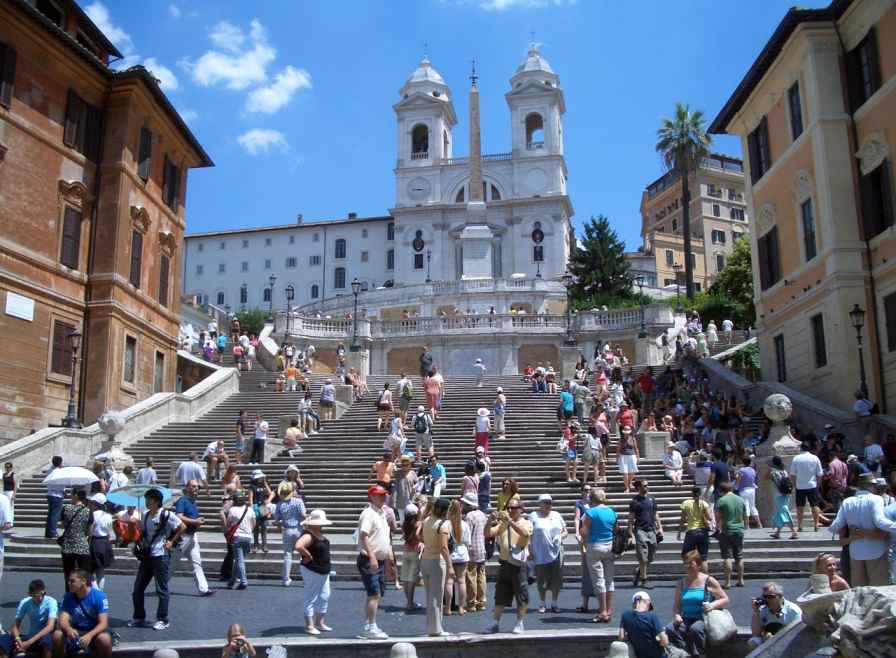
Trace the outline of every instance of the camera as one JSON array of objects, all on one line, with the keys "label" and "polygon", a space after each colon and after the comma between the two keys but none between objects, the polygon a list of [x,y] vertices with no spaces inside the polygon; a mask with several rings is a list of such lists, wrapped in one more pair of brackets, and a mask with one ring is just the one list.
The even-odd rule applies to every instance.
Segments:
[{"label": "camera", "polygon": [[760,597],[756,597],[752,600],[754,604],[758,607],[765,605],[765,600],[763,596],[758,596]]},{"label": "camera", "polygon": [[244,647],[245,647],[245,640],[241,638],[237,639],[237,647],[241,649]]}]

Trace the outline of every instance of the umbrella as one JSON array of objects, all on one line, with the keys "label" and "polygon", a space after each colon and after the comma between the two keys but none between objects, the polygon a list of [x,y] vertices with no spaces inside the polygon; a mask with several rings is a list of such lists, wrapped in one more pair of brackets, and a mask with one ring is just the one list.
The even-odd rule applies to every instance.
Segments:
[{"label": "umbrella", "polygon": [[171,489],[163,487],[151,485],[132,485],[117,489],[107,494],[107,502],[118,506],[129,507],[142,507],[144,502],[144,497],[147,491],[154,489],[160,492],[163,498],[163,502],[170,500],[173,493]]},{"label": "umbrella", "polygon": [[98,477],[88,469],[81,467],[61,467],[53,470],[42,482],[46,485],[60,486],[67,487],[74,487],[85,486],[98,481]]}]

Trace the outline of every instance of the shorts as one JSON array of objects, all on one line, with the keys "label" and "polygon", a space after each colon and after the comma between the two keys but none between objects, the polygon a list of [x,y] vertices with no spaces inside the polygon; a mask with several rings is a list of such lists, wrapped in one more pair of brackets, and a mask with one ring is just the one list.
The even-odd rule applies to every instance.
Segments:
[{"label": "shorts", "polygon": [[709,540],[708,531],[704,528],[696,528],[698,529],[688,530],[685,535],[682,547],[682,556],[693,550],[698,550],[703,560],[708,559],[709,545]]},{"label": "shorts", "polygon": [[740,533],[730,534],[722,532],[717,537],[719,544],[722,560],[732,559],[736,561],[742,560],[743,554],[743,543],[744,535]]},{"label": "shorts", "polygon": [[402,554],[400,574],[402,582],[409,582],[416,581],[419,572],[420,556],[419,552],[406,550]]},{"label": "shorts", "polygon": [[245,440],[240,440],[238,439],[235,444],[235,448],[236,452],[242,453],[245,452]]},{"label": "shorts", "polygon": [[819,503],[817,491],[814,487],[810,489],[796,489],[796,505],[797,509],[804,507],[807,502],[813,507],[817,507]]},{"label": "shorts", "polygon": [[359,554],[356,561],[357,567],[359,571],[365,591],[368,597],[380,597],[384,595],[386,591],[384,576],[385,564],[385,559],[379,561],[378,567],[375,571],[370,571],[369,566],[369,558],[363,554]]},{"label": "shorts", "polygon": [[432,435],[428,433],[416,433],[416,448],[423,450],[430,450],[433,446],[433,442]]},{"label": "shorts", "polygon": [[377,406],[377,410],[380,411],[392,411],[392,408],[390,404],[384,403],[378,403]]},{"label": "shorts", "polygon": [[529,597],[526,565],[517,566],[503,561],[499,561],[499,569],[496,582],[494,596],[494,602],[496,606],[511,607],[515,598],[517,607],[528,607]]},{"label": "shorts", "polygon": [[637,459],[634,454],[628,455],[624,454],[618,456],[618,467],[620,472],[624,474],[633,473],[638,473]]},{"label": "shorts", "polygon": [[334,407],[334,401],[330,400],[321,400],[320,403],[320,407],[323,408],[330,408]]},{"label": "shorts", "polygon": [[576,461],[577,457],[577,453],[576,449],[567,448],[566,453],[566,459],[569,461]]},{"label": "shorts", "polygon": [[567,420],[572,418],[573,416],[573,411],[572,409],[568,409],[563,408],[561,411],[562,417]]},{"label": "shorts", "polygon": [[477,432],[475,436],[475,447],[483,447],[487,453],[488,451],[489,436],[488,432]]},{"label": "shorts", "polygon": [[637,529],[635,531],[635,545],[637,560],[641,563],[651,563],[654,559],[657,547],[657,539],[655,531],[648,531]]},{"label": "shorts", "polygon": [[582,460],[585,465],[596,465],[600,463],[601,459],[601,454],[591,451],[584,451],[582,455]]},{"label": "shorts", "polygon": [[407,411],[409,407],[411,400],[401,395],[399,402],[399,407],[401,411]]},{"label": "shorts", "polygon": [[[44,647],[52,650],[53,646],[52,639],[52,632],[42,638],[36,643],[32,645],[26,653],[30,655],[33,654],[41,654]],[[14,643],[12,635],[7,633],[0,635],[0,651],[7,656],[13,656],[15,652],[13,649]]]}]

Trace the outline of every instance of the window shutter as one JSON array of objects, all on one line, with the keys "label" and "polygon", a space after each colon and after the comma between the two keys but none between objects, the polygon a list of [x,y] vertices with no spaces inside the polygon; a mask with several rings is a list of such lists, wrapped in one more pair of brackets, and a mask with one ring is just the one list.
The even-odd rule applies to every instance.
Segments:
[{"label": "window shutter", "polygon": [[172,210],[177,210],[177,207],[180,196],[181,172],[180,168],[176,166],[172,163],[170,167],[171,168],[170,179],[170,198],[166,202]]},{"label": "window shutter", "polygon": [[889,160],[884,160],[879,168],[881,201],[880,199],[880,206],[881,229],[894,225],[894,214],[892,190],[891,179],[891,166]]},{"label": "window shutter", "polygon": [[144,182],[149,179],[151,166],[152,134],[150,130],[145,127],[141,127],[138,152],[138,175]]},{"label": "window shutter", "polygon": [[143,236],[139,231],[133,229],[132,234],[131,254],[130,275],[129,279],[131,284],[136,288],[140,288],[141,280]]},{"label": "window shutter", "polygon": [[759,125],[759,152],[762,170],[762,174],[766,173],[771,166],[771,162],[769,140],[767,118],[763,117]]},{"label": "window shutter", "polygon": [[83,102],[77,94],[69,88],[63,140],[65,145],[80,150],[83,143],[83,128],[85,108]]},{"label": "window shutter", "polygon": [[83,153],[91,162],[99,162],[102,130],[102,114],[101,110],[90,104],[84,104],[85,110],[85,119],[84,146]]},{"label": "window shutter", "polygon": [[887,334],[888,352],[896,351],[896,292],[884,298],[884,308],[885,322]]},{"label": "window shutter", "polygon": [[163,171],[162,194],[163,202],[168,203],[170,187],[172,183],[170,177],[170,163],[166,154],[164,157]]},{"label": "window shutter", "polygon": [[876,38],[876,32],[873,26],[869,31],[866,37],[866,54],[868,59],[870,78],[873,90],[879,89],[881,84],[879,57]]},{"label": "window shutter", "polygon": [[748,135],[748,153],[750,168],[751,181],[754,185],[758,181],[761,175],[761,164],[758,143],[757,129]]},{"label": "window shutter", "polygon": [[79,269],[81,223],[82,217],[80,212],[73,208],[67,206],[65,210],[63,225],[61,255],[60,259],[62,264],[73,269]]},{"label": "window shutter", "polygon": [[12,47],[6,44],[0,44],[0,105],[10,108],[13,93],[17,53]]},{"label": "window shutter", "polygon": [[168,307],[168,292],[169,270],[169,257],[163,254],[160,257],[159,282],[158,302],[164,307]]},{"label": "window shutter", "polygon": [[777,227],[773,227],[769,234],[769,242],[768,246],[769,258],[769,285],[774,285],[780,277],[781,270],[780,263],[780,257],[778,237]]},{"label": "window shutter", "polygon": [[72,356],[71,345],[67,338],[69,333],[73,332],[75,327],[59,320],[55,320],[53,326],[51,361],[51,372],[71,376]]}]

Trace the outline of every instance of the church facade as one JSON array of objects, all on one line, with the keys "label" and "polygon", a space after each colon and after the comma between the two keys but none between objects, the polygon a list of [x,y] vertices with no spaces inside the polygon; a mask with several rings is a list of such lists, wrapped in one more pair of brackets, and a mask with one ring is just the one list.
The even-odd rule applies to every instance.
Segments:
[{"label": "church facade", "polygon": [[[573,236],[563,141],[564,96],[558,77],[536,47],[532,47],[511,78],[505,97],[508,105],[513,149],[506,153],[481,155],[478,98],[475,76],[470,91],[471,114],[468,157],[454,157],[456,116],[450,88],[428,59],[423,59],[401,88],[395,106],[397,141],[394,206],[383,216],[332,219],[256,228],[199,233],[186,236],[183,276],[184,293],[232,310],[253,307],[284,309],[287,303],[284,292],[290,284],[295,292],[291,306],[306,310],[349,308],[352,281],[357,278],[365,292],[364,306],[376,317],[378,305],[376,298],[382,288],[394,299],[394,289],[436,282],[470,281],[556,281],[565,270]],[[536,302],[527,311],[547,310]],[[490,301],[482,299],[483,310],[488,311]]]}]

